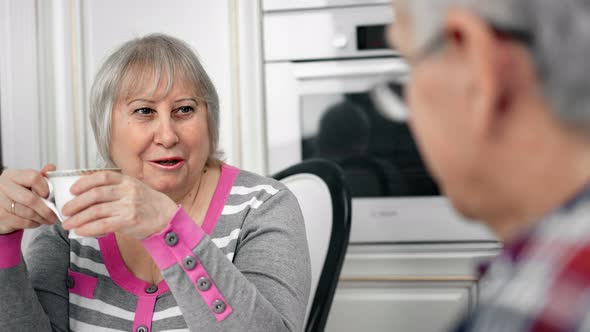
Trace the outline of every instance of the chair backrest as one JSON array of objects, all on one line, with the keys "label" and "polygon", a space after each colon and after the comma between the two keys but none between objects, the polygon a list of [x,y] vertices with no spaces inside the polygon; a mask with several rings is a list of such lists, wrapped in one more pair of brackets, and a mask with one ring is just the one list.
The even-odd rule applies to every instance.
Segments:
[{"label": "chair backrest", "polygon": [[351,197],[344,180],[342,169],[333,162],[321,159],[309,159],[277,173],[273,177],[286,185],[296,196],[300,205],[305,223],[308,243],[311,257],[312,282],[309,302],[307,308],[305,331],[323,331],[327,320],[348,244],[350,231],[351,215]]}]

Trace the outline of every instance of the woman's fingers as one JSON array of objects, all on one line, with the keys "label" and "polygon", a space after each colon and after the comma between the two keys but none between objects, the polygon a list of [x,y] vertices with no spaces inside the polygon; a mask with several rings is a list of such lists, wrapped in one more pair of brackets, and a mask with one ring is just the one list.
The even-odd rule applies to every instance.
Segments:
[{"label": "woman's fingers", "polygon": [[91,237],[98,237],[110,233],[118,231],[119,226],[116,219],[111,217],[104,218],[92,221],[75,228],[76,235]]},{"label": "woman's fingers", "polygon": [[56,166],[53,164],[46,164],[40,171],[42,176],[46,176],[47,172],[55,171],[56,170]]},{"label": "woman's fingers", "polygon": [[77,196],[64,205],[61,212],[66,216],[73,216],[81,212],[90,208],[91,206],[107,202],[111,202],[119,199],[119,195],[117,191],[117,187],[113,185],[105,185],[107,186],[94,187],[89,190],[84,192],[78,196]]},{"label": "woman's fingers", "polygon": [[15,183],[25,188],[29,188],[38,195],[42,197],[47,197],[49,194],[49,186],[46,179],[37,171],[30,169],[25,170],[8,170],[7,177]]},{"label": "woman's fingers", "polygon": [[113,212],[113,206],[107,202],[102,203],[90,205],[89,207],[79,212],[74,214],[69,218],[63,222],[64,229],[68,230],[73,229],[77,229],[86,225],[86,224],[93,223],[99,220],[112,216]]},{"label": "woman's fingers", "polygon": [[[41,197],[46,197],[49,193],[49,188],[46,180],[39,171],[29,170],[6,170],[0,177],[0,219],[2,224],[0,228],[3,230],[13,230],[30,228],[34,228],[44,224],[53,224],[57,221],[57,217],[47,206]],[[43,170],[46,171],[56,168],[52,165],[46,165]]]},{"label": "woman's fingers", "polygon": [[173,201],[163,194],[153,190],[138,180],[113,172],[101,172],[82,177],[72,186],[71,191],[76,196],[62,208],[62,214],[70,217],[63,222],[63,228],[67,230],[75,230],[77,234],[87,236],[95,236],[115,231],[122,231],[134,237],[141,239],[164,228],[177,207]]},{"label": "woman's fingers", "polygon": [[111,185],[115,185],[121,183],[122,179],[122,175],[116,172],[108,171],[103,171],[83,176],[74,183],[70,189],[70,192],[75,195],[81,194],[93,188],[103,186]]},{"label": "woman's fingers", "polygon": [[35,228],[41,226],[42,224],[35,221],[29,219],[23,218],[17,215],[3,209],[1,209],[0,216],[1,221],[2,219],[2,224],[3,228],[8,227],[14,230],[25,229]]},{"label": "woman's fingers", "polygon": [[4,209],[8,213],[23,219],[25,219],[41,225],[42,224],[52,224],[52,222],[42,217],[36,212],[32,209],[28,207],[17,202],[10,201],[3,196],[0,200],[0,204]]},{"label": "woman's fingers", "polygon": [[[7,211],[12,212],[20,217],[30,219],[30,220],[44,224],[52,224],[57,221],[57,217],[47,206],[40,197],[31,191],[11,181],[3,181],[1,188],[1,192],[5,195],[0,195],[0,205]],[[13,201],[15,207],[13,212],[12,206]]]}]

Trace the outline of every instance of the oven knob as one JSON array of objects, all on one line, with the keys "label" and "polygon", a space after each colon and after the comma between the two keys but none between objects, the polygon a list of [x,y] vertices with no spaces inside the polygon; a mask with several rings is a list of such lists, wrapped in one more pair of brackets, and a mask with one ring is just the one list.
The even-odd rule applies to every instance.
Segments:
[{"label": "oven knob", "polygon": [[348,44],[348,39],[346,36],[342,35],[338,35],[333,39],[332,43],[335,48],[341,49],[345,48]]}]

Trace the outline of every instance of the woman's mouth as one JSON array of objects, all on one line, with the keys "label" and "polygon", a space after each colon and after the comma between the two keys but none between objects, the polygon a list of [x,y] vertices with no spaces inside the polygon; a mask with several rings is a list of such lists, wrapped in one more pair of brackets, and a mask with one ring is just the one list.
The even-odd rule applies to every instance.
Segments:
[{"label": "woman's mouth", "polygon": [[169,159],[165,159],[153,160],[149,162],[153,164],[153,165],[163,169],[171,170],[180,168],[184,162],[184,160],[179,158],[171,158]]}]

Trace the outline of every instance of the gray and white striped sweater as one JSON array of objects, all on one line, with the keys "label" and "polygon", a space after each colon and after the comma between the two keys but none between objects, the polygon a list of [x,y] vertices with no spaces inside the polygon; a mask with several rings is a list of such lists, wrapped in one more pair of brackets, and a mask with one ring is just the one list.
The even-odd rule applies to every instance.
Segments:
[{"label": "gray and white striped sweater", "polygon": [[202,226],[198,226],[180,209],[165,230],[142,241],[162,271],[164,280],[157,285],[151,285],[135,277],[124,265],[113,234],[98,238],[72,238],[58,225],[42,229],[31,243],[24,262],[20,257],[20,232],[0,236],[0,324],[2,331],[140,331],[302,331],[310,284],[310,262],[303,221],[295,196],[279,182],[223,164],[220,179]]}]

